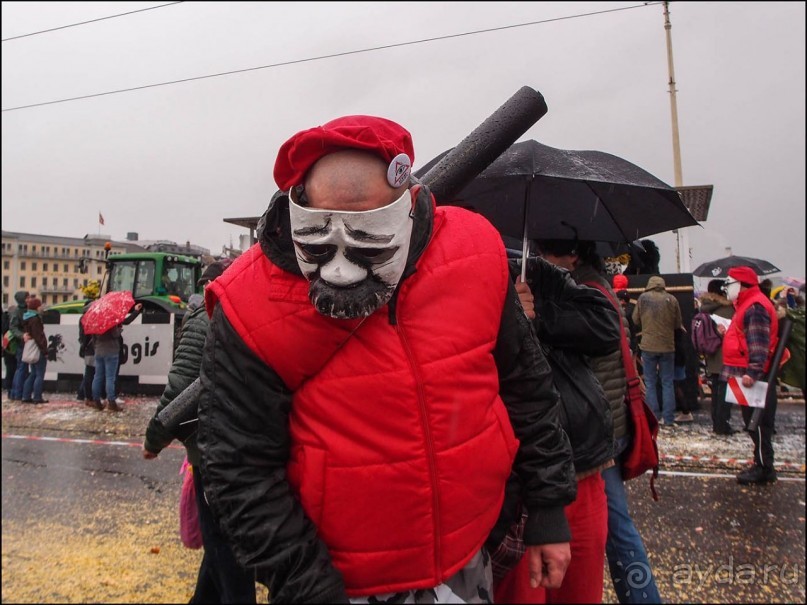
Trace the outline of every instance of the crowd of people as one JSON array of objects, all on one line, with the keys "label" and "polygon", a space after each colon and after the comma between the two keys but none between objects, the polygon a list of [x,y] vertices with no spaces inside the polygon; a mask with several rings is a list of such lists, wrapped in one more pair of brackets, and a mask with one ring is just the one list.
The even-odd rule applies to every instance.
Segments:
[{"label": "crowd of people", "polygon": [[[436,207],[427,187],[409,175],[414,156],[410,134],[398,124],[370,116],[350,116],[295,134],[281,147],[274,167],[278,190],[260,222],[259,242],[206,287],[206,337],[193,336],[194,363],[187,367],[182,386],[201,376],[195,432],[185,442],[203,498],[199,505],[216,521],[206,549],[195,600],[209,583],[208,569],[230,569],[214,582],[219,597],[255,581],[265,584],[276,602],[601,602],[606,560],[620,602],[661,602],[644,543],[630,515],[621,466],[635,434],[626,412],[627,379],[642,370],[648,403],[663,427],[692,420],[691,411],[676,412],[676,382],[682,381],[681,335],[687,333],[680,309],[660,275],[654,275],[634,305],[624,286],[615,288],[593,241],[537,240],[522,283],[515,261],[507,261],[499,234],[475,214],[458,208]],[[173,437],[150,426],[142,455],[152,459]],[[625,573],[638,563],[651,574],[642,591],[631,591]],[[621,346],[639,351],[626,368]],[[751,369],[731,365],[748,381],[759,376]],[[168,405],[178,391],[174,384],[159,405]],[[745,332],[736,327],[726,342]]]},{"label": "crowd of people", "polygon": [[[294,134],[279,148],[273,172],[278,188],[260,222],[257,243],[234,262],[213,262],[201,278],[205,301],[187,313],[165,391],[146,432],[142,456],[151,461],[176,437],[183,441],[192,468],[204,553],[192,602],[256,602],[255,582],[267,586],[273,602],[528,603],[602,602],[605,562],[620,603],[662,602],[644,542],[630,515],[624,467],[638,430],[629,413],[630,378],[641,373],[647,403],[663,429],[692,419],[691,409],[676,403],[676,385],[685,379],[682,338],[689,337],[679,304],[659,274],[652,275],[640,295],[632,300],[625,280],[610,275],[595,242],[576,239],[532,241],[538,257],[508,260],[499,232],[482,216],[458,207],[438,206],[428,188],[411,174],[415,150],[410,133],[398,123],[374,116],[346,116]],[[731,268],[727,282],[713,281],[698,302],[700,310],[731,320],[721,331],[722,348],[702,360],[712,387],[712,418],[715,434],[732,433],[727,387],[734,380],[747,388],[766,377],[777,345],[779,313],[751,268]],[[78,394],[91,408],[117,410],[115,382],[121,327],[141,310],[139,303],[120,326],[81,342],[87,371]],[[47,350],[36,298],[20,291],[9,329],[20,342],[35,339],[45,361],[23,365],[18,354],[10,398],[40,403]],[[776,404],[774,390],[753,432],[754,465],[736,478],[744,484],[776,481],[771,440]],[[165,409],[198,384],[191,431],[169,430],[160,419]],[[627,574],[638,564],[650,575],[640,591],[633,590]]]}]

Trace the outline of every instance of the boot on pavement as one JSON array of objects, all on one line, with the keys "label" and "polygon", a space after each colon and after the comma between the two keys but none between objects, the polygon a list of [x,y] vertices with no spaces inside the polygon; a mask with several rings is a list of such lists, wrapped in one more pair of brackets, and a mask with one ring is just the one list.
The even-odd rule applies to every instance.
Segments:
[{"label": "boot on pavement", "polygon": [[755,465],[750,468],[742,472],[737,475],[737,482],[742,485],[772,483],[777,480],[776,470],[772,469],[767,469],[759,465]]}]

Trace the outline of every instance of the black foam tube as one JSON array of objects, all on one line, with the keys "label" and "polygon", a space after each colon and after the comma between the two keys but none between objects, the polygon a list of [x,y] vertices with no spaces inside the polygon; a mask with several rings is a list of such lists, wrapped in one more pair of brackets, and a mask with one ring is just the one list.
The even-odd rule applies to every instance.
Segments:
[{"label": "black foam tube", "polygon": [[[768,375],[766,379],[768,383],[768,390],[773,389],[777,389],[777,382],[780,365],[783,355],[793,327],[793,321],[787,317],[782,320],[781,335],[779,339],[771,361]],[[754,408],[751,419],[749,422],[747,429],[752,432],[757,430],[764,408]]]},{"label": "black foam tube", "polygon": [[192,383],[181,392],[166,406],[157,414],[157,421],[174,437],[182,441],[191,433],[196,430],[198,399],[202,389],[200,378],[196,378]]},{"label": "black foam tube", "polygon": [[547,112],[547,106],[543,96],[532,88],[525,85],[475,129],[420,179],[432,192],[438,204],[445,203],[449,201],[508,148]]}]

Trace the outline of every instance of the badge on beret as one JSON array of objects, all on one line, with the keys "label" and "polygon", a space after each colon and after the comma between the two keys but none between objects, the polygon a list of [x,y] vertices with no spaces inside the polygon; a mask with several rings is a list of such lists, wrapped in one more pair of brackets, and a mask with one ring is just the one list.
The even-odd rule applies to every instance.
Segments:
[{"label": "badge on beret", "polygon": [[392,159],[389,165],[387,173],[387,178],[388,182],[392,187],[397,188],[404,184],[409,178],[411,170],[411,161],[408,155],[404,153],[400,153]]}]

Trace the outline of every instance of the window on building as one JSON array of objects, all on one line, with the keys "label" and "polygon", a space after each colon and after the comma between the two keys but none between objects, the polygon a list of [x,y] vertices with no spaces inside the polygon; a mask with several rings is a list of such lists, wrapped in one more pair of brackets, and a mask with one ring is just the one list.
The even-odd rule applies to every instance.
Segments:
[{"label": "window on building", "polygon": [[62,300],[62,302],[67,302],[68,300],[68,295],[63,295]]},{"label": "window on building", "polygon": [[48,286],[48,279],[47,277],[43,277],[42,280],[42,284],[43,288]]},{"label": "window on building", "polygon": [[68,266],[67,264],[63,264],[63,272],[66,273],[68,272]]},{"label": "window on building", "polygon": [[10,268],[10,264],[8,260],[4,261],[3,262],[3,266],[4,270],[8,270]]},{"label": "window on building", "polygon": [[20,288],[25,288],[25,276],[21,276],[20,279]]},{"label": "window on building", "polygon": [[3,294],[2,297],[2,302],[3,306],[7,306],[8,304],[8,296],[7,294]]},{"label": "window on building", "polygon": [[102,268],[103,267],[99,266],[97,268],[97,274],[100,275],[102,274]]},{"label": "window on building", "polygon": [[73,282],[73,286],[76,290],[79,287],[78,282],[78,278],[74,278]]},{"label": "window on building", "polygon": [[3,286],[7,288],[8,286],[9,288],[9,277],[8,275],[4,275],[3,278]]},{"label": "window on building", "polygon": [[25,261],[21,261],[20,264],[20,270],[26,270],[26,263]]},{"label": "window on building", "polygon": [[49,266],[48,263],[43,263],[43,271],[46,272],[49,270]]},{"label": "window on building", "polygon": [[38,263],[36,262],[32,262],[32,269],[33,271],[37,271],[38,267]]},{"label": "window on building", "polygon": [[31,288],[35,288],[37,284],[37,278],[36,276],[32,276],[31,279]]},{"label": "window on building", "polygon": [[75,295],[73,295],[72,299],[73,301],[77,301],[78,299],[79,298]]},{"label": "window on building", "polygon": [[63,278],[63,286],[66,287],[68,286],[68,278]]},{"label": "window on building", "polygon": [[42,293],[41,299],[43,303],[43,305],[47,303],[47,295],[43,294]]}]

